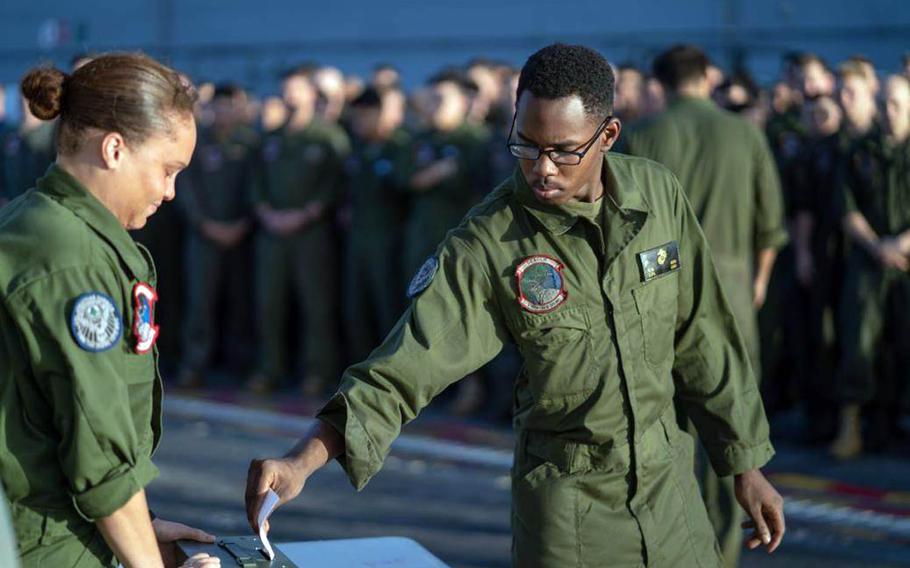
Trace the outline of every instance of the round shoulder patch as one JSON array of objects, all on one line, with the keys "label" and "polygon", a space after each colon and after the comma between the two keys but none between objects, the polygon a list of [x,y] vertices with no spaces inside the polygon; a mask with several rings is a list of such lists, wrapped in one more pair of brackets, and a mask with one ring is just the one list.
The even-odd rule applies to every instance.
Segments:
[{"label": "round shoulder patch", "polygon": [[525,259],[517,266],[515,274],[518,290],[518,301],[523,309],[532,313],[545,313],[555,309],[565,302],[568,296],[562,271],[564,267],[559,261],[544,255],[536,255]]},{"label": "round shoulder patch", "polygon": [[438,261],[435,256],[430,256],[424,263],[412,279],[409,285],[407,292],[408,298],[412,298],[424,291],[432,281],[436,274],[438,269]]},{"label": "round shoulder patch", "polygon": [[101,352],[110,349],[122,338],[123,328],[121,316],[112,298],[104,293],[93,291],[77,297],[74,303],[70,320],[71,331],[75,341],[83,350],[91,352]]}]

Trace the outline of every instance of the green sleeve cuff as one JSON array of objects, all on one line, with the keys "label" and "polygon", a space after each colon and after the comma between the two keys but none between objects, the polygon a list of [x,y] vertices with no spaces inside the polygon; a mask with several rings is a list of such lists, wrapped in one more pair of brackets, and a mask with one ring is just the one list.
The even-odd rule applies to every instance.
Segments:
[{"label": "green sleeve cuff", "polygon": [[722,448],[706,448],[713,467],[718,476],[722,477],[739,474],[762,467],[768,463],[774,455],[775,451],[770,441],[765,441],[756,445],[747,447],[739,446],[729,446]]},{"label": "green sleeve cuff", "polygon": [[140,491],[159,475],[159,470],[148,457],[143,457],[136,465],[124,470],[81,493],[72,495],[74,506],[77,512],[87,520],[93,522],[98,519],[109,516],[126,504],[134,495]]},{"label": "green sleeve cuff", "polygon": [[760,232],[756,237],[755,244],[756,250],[774,249],[779,250],[788,244],[789,240],[789,236],[786,230],[782,228],[775,230]]},{"label": "green sleeve cuff", "polygon": [[337,459],[350,481],[357,491],[362,490],[373,476],[381,469],[383,461],[376,449],[375,445],[355,413],[351,411],[349,404],[344,394],[338,393],[319,411],[316,417],[320,420],[334,428],[344,439],[345,450]]}]

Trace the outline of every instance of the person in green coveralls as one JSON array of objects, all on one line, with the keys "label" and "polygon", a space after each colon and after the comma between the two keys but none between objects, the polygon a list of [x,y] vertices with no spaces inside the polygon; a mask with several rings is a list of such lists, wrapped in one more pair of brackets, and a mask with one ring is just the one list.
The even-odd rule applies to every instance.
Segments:
[{"label": "person in green coveralls", "polygon": [[[337,371],[338,358],[337,285],[336,264],[332,243],[332,217],[342,188],[344,162],[349,152],[349,143],[338,135],[338,126],[322,123],[315,115],[317,95],[311,79],[313,68],[301,67],[286,74],[283,84],[283,97],[290,110],[288,121],[279,129],[264,136],[254,160],[253,205],[260,227],[256,240],[255,301],[260,354],[258,369],[247,385],[254,391],[268,390],[285,374],[288,364],[289,324],[298,327],[301,385],[307,394],[319,394]],[[298,310],[292,313],[287,306],[292,297],[296,299]]]},{"label": "person in green coveralls", "polygon": [[174,565],[173,541],[187,538],[212,543],[215,537],[179,524],[151,518],[144,488],[159,473],[150,459],[161,438],[161,381],[157,371],[156,270],[147,250],[133,241],[126,229],[141,228],[163,203],[174,198],[174,177],[189,164],[197,137],[192,112],[196,92],[172,70],[141,54],[101,55],[69,76],[54,68],[35,68],[24,77],[21,89],[36,117],[47,121],[59,116],[58,159],[36,186],[0,211],[0,418],[0,475],[10,506],[23,567],[88,568],[116,566],[118,561],[126,568]]},{"label": "person in green coveralls", "polygon": [[805,295],[799,300],[808,307],[806,334],[808,351],[804,354],[810,371],[803,378],[803,388],[799,391],[807,416],[807,441],[811,443],[830,443],[836,432],[838,404],[835,394],[828,386],[836,368],[841,347],[840,304],[846,271],[846,240],[842,227],[837,187],[843,165],[848,158],[853,144],[876,128],[878,78],[863,58],[852,58],[839,66],[838,98],[841,108],[829,97],[821,96],[807,102],[805,113],[812,130],[801,150],[794,169],[795,196],[793,233],[796,275]]},{"label": "person in green coveralls", "polygon": [[385,117],[383,96],[374,88],[369,87],[350,104],[354,149],[346,164],[350,196],[351,220],[347,243],[344,294],[345,321],[351,357],[361,361],[392,328],[403,309],[404,299],[400,260],[403,228],[407,213],[407,175],[406,164],[410,150],[410,136]]},{"label": "person in green coveralls", "polygon": [[[746,344],[754,371],[759,369],[758,329],[755,310],[763,304],[778,249],[788,241],[784,226],[782,196],[773,158],[762,133],[746,120],[720,108],[711,99],[707,73],[708,59],[697,47],[681,45],[669,49],[654,59],[654,74],[663,84],[668,95],[668,109],[662,113],[645,121],[626,135],[627,150],[631,154],[652,159],[668,167],[678,178],[697,216],[711,249],[721,285]],[[718,536],[727,566],[737,566],[743,541],[733,477],[718,478],[708,463],[707,455],[701,450],[697,466],[707,509]],[[694,432],[684,412],[680,412],[681,426]]]},{"label": "person in green coveralls", "polygon": [[872,131],[851,148],[841,186],[844,228],[852,243],[847,262],[841,313],[842,319],[843,349],[836,393],[842,405],[840,429],[831,449],[836,458],[849,459],[859,456],[864,448],[859,412],[863,404],[870,404],[868,440],[881,448],[898,428],[902,398],[907,394],[907,370],[910,366],[910,325],[906,316],[910,311],[910,79],[899,75],[888,78],[884,91],[883,127]]},{"label": "person in green coveralls", "polygon": [[401,428],[444,389],[494,357],[508,341],[517,343],[525,363],[515,385],[515,459],[512,475],[513,566],[524,568],[586,566],[721,567],[717,541],[701,501],[693,471],[693,441],[676,423],[673,396],[679,395],[720,475],[735,475],[738,500],[752,517],[748,546],[776,550],[784,534],[783,500],[758,469],[773,456],[766,420],[746,348],[717,278],[710,250],[678,179],[665,167],[646,159],[608,153],[619,137],[622,125],[612,116],[613,73],[605,58],[587,47],[554,44],[532,55],[522,69],[510,149],[519,160],[517,170],[449,233],[409,284],[410,305],[388,338],[366,360],[347,369],[337,392],[319,413],[313,429],[283,459],[253,460],[248,473],[246,500],[248,519],[257,531],[256,514],[269,488],[277,492],[282,504],[297,496],[312,473],[336,457],[356,488],[361,489],[379,470]]},{"label": "person in green coveralls", "polygon": [[0,206],[13,199],[33,185],[35,180],[43,174],[54,159],[54,122],[40,120],[29,110],[27,102],[23,98],[22,111],[22,122],[16,127],[8,127],[4,130],[0,130],[0,200]]},{"label": "person in green coveralls", "polygon": [[[218,85],[212,100],[213,124],[199,132],[199,140],[192,165],[182,178],[180,204],[185,214],[190,230],[187,241],[185,265],[187,290],[183,354],[179,383],[183,386],[196,386],[202,383],[203,373],[211,362],[214,349],[220,339],[231,368],[242,369],[247,364],[245,351],[251,316],[250,312],[252,280],[250,275],[252,260],[249,238],[252,227],[252,208],[250,204],[251,156],[258,145],[258,135],[243,123],[244,91],[235,85]],[[223,335],[218,333],[219,326],[225,330]]]},{"label": "person in green coveralls", "polygon": [[414,136],[411,163],[412,173],[408,189],[413,193],[411,209],[405,230],[404,257],[405,274],[413,274],[432,252],[449,230],[454,228],[471,207],[478,201],[481,192],[476,183],[478,172],[486,168],[487,157],[477,129],[467,124],[468,99],[462,85],[463,77],[456,71],[443,71],[430,79],[429,130]]},{"label": "person in green coveralls", "polygon": [[[800,300],[800,285],[797,278],[794,246],[787,246],[781,250],[768,290],[767,299],[759,314],[763,382],[762,386],[767,404],[776,411],[794,403],[799,391],[794,386],[807,383],[812,366],[809,354],[812,349],[804,323],[808,317],[808,304]],[[824,60],[814,53],[791,53],[785,59],[787,87],[782,87],[776,98],[777,103],[766,127],[766,134],[778,168],[784,200],[784,216],[791,229],[796,217],[795,204],[798,197],[798,169],[807,134],[803,114],[803,104],[820,96],[832,96],[835,84],[834,77]]]},{"label": "person in green coveralls", "polygon": [[835,330],[844,273],[844,237],[841,227],[837,188],[842,160],[847,153],[842,143],[845,139],[841,110],[832,97],[822,96],[806,102],[803,107],[807,126],[806,137],[794,168],[794,199],[793,246],[796,262],[795,270],[799,287],[798,300],[808,306],[806,310],[790,317],[806,316],[804,322],[806,366],[809,370],[798,386],[799,397],[806,416],[805,441],[811,444],[830,442],[835,432],[836,404],[829,386],[835,370],[837,346]]}]

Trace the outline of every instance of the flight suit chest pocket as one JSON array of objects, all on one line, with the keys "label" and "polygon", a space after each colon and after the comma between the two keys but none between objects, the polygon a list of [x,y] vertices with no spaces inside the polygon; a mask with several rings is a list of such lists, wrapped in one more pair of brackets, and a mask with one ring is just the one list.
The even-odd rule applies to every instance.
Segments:
[{"label": "flight suit chest pocket", "polygon": [[643,337],[644,358],[652,366],[661,366],[674,351],[675,331],[678,308],[678,273],[674,271],[643,284],[632,291]]},{"label": "flight suit chest pocket", "polygon": [[528,380],[529,387],[538,398],[556,397],[588,392],[593,388],[592,381],[596,379],[593,374],[591,326],[587,309],[580,307],[563,307],[547,314],[520,314],[514,325],[514,336],[525,363],[524,371]]}]

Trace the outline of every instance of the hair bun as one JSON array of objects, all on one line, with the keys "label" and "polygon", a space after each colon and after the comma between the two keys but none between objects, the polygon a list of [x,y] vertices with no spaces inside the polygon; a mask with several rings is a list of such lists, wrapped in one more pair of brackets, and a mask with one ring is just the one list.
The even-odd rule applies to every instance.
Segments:
[{"label": "hair bun", "polygon": [[44,120],[52,120],[60,114],[66,74],[58,69],[51,67],[34,68],[26,74],[21,82],[21,94],[28,101],[30,111],[38,118]]}]

